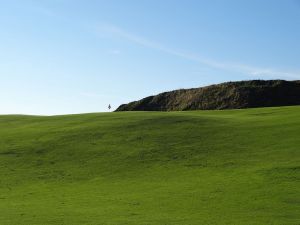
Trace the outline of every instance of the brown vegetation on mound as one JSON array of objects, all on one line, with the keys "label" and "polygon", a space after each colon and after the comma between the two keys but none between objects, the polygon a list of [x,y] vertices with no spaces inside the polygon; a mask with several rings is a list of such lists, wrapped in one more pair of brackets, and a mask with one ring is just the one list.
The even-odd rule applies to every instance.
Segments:
[{"label": "brown vegetation on mound", "polygon": [[172,111],[195,110],[229,109],[235,109],[261,107],[300,105],[300,81],[268,80],[254,80],[248,81],[230,82],[198,88],[188,89],[182,89],[163,93],[126,104],[121,105],[116,111]]}]

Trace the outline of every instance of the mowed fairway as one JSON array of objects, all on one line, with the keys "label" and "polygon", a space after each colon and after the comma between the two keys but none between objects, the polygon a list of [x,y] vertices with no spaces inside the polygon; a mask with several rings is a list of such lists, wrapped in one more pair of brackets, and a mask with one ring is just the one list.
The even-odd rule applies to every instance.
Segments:
[{"label": "mowed fairway", "polygon": [[243,110],[179,112],[124,112],[44,117],[22,116],[0,116],[0,225],[46,225],[51,224],[68,225],[213,225],[300,225],[300,107],[281,107]]}]

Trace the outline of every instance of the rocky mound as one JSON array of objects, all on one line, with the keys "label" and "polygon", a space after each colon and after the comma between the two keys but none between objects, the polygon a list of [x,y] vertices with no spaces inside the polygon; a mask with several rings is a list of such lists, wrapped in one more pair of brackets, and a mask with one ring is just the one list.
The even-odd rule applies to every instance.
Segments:
[{"label": "rocky mound", "polygon": [[235,109],[261,107],[300,105],[300,81],[268,80],[252,80],[248,81],[230,82],[198,88],[188,89],[182,89],[163,93],[153,96],[147,97],[143,99],[119,106],[116,111],[172,111],[195,110],[229,109]]}]

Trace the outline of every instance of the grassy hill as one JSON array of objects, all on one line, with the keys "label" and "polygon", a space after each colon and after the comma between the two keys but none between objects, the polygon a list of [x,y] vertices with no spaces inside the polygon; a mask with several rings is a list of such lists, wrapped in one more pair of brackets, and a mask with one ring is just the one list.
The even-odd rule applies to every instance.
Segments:
[{"label": "grassy hill", "polygon": [[232,109],[284,106],[300,105],[300,81],[268,80],[251,80],[249,81],[230,82],[199,88],[187,89],[183,89],[162,93],[154,96],[150,96],[143,99],[126,104],[121,105],[116,111],[174,111],[193,110]]},{"label": "grassy hill", "polygon": [[264,225],[300,225],[300,107],[279,107],[242,110],[172,112],[124,112],[46,117],[28,116],[0,116],[0,225],[46,225],[50,224],[85,225]]}]

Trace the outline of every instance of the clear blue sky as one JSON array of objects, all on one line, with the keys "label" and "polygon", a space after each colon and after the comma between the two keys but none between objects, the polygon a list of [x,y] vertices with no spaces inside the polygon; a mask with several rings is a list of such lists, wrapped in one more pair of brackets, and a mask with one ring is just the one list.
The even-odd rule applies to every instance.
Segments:
[{"label": "clear blue sky", "polygon": [[251,79],[300,79],[300,0],[257,0],[245,1],[221,0],[217,1],[185,0],[105,0],[0,0],[0,114],[41,114],[46,115],[106,111],[109,103],[115,108],[120,104],[161,92],[175,89],[195,87],[227,81]]}]

